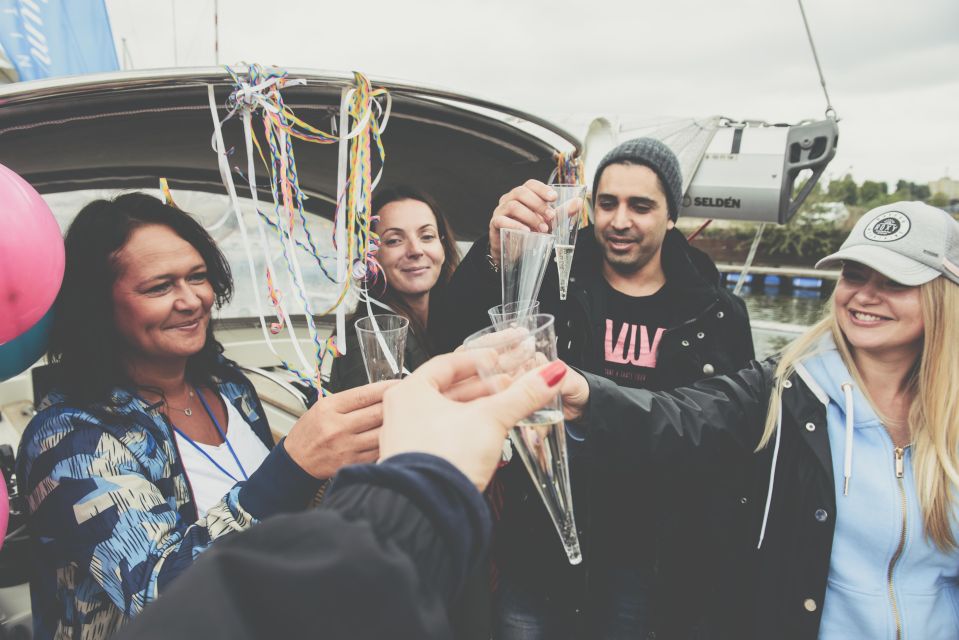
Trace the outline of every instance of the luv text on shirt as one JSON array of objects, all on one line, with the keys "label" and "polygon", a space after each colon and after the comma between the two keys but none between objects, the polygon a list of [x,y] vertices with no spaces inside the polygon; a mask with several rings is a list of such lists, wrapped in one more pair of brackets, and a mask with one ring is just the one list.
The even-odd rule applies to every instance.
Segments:
[{"label": "luv text on shirt", "polygon": [[632,386],[643,383],[648,377],[650,369],[656,369],[658,346],[665,328],[652,328],[645,325],[623,322],[617,332],[616,327],[617,323],[612,319],[607,319],[606,324],[604,353],[605,357],[605,376],[611,380]]}]

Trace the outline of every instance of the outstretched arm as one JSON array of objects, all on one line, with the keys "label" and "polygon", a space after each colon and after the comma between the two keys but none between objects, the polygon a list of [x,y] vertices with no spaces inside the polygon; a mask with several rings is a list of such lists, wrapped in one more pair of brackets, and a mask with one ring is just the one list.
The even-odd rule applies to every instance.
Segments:
[{"label": "outstretched arm", "polygon": [[453,637],[445,607],[459,589],[468,568],[488,544],[489,518],[486,505],[470,481],[446,461],[423,454],[406,454],[377,465],[365,465],[344,469],[319,510],[271,519],[243,534],[217,544],[175,586],[120,634],[121,638],[150,640],[172,638],[323,638],[364,639],[397,637],[430,639]]},{"label": "outstretched arm", "polygon": [[751,451],[758,444],[763,428],[770,396],[773,364],[755,362],[731,375],[706,379],[687,387],[658,392],[620,387],[604,378],[590,374],[570,374],[564,382],[564,406],[568,419],[576,419],[578,433],[591,441],[595,450],[603,451],[614,463],[632,466],[648,462],[653,455],[659,463],[668,457],[699,453],[709,455],[710,450],[731,445]]}]

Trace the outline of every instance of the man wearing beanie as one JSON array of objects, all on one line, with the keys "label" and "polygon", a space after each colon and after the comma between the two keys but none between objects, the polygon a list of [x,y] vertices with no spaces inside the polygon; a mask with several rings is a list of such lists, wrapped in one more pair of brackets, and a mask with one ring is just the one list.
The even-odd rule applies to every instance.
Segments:
[{"label": "man wearing beanie", "polygon": [[[496,640],[645,638],[650,630],[663,637],[694,637],[709,601],[701,575],[719,572],[718,560],[708,553],[710,541],[699,523],[707,508],[714,523],[718,507],[701,489],[730,482],[739,469],[644,467],[626,475],[609,470],[618,466],[594,455],[589,441],[576,445],[576,425],[567,425],[574,508],[584,554],[583,565],[571,567],[553,525],[517,455],[496,475],[503,489],[499,521],[495,529],[492,557],[498,577],[493,596],[493,636]],[[579,231],[566,302],[559,300],[555,265],[548,269],[539,299],[541,312],[554,314],[561,360],[631,388],[672,389],[705,377],[738,371],[754,356],[746,305],[722,287],[718,271],[708,256],[688,244],[675,225],[683,195],[681,171],[675,155],[664,143],[648,137],[620,143],[599,162],[592,188],[593,226]],[[548,231],[554,219],[549,205],[556,195],[543,183],[531,179],[503,196],[492,215],[488,235],[474,244],[431,314],[431,330],[439,330],[448,349],[457,346],[464,337],[488,324],[486,309],[499,303],[500,228]],[[678,602],[684,611],[665,611],[657,601]]]}]

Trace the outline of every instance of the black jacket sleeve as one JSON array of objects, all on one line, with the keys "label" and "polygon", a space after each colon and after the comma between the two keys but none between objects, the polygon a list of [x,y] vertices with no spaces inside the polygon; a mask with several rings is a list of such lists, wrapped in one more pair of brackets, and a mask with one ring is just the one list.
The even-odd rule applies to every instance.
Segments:
[{"label": "black jacket sleeve", "polygon": [[439,353],[452,351],[461,344],[466,337],[490,324],[488,309],[501,303],[501,286],[500,275],[492,270],[488,262],[489,243],[486,237],[477,240],[458,266],[451,279],[435,301],[431,297],[430,316],[430,330]]},{"label": "black jacket sleeve", "polygon": [[133,639],[190,638],[352,638],[452,638],[446,607],[457,594],[469,570],[483,552],[489,537],[489,514],[481,495],[461,473],[442,459],[423,454],[403,454],[378,465],[351,466],[340,472],[320,510],[276,517],[217,544],[174,584],[173,588],[127,627],[119,637]]},{"label": "black jacket sleeve", "polygon": [[769,402],[773,364],[770,360],[763,364],[753,361],[748,367],[730,375],[705,379],[691,386],[660,392],[620,387],[602,377],[584,373],[590,388],[590,397],[586,413],[579,423],[593,447],[616,464],[632,467],[638,464],[668,464],[670,460],[693,455],[712,456],[718,450],[730,447],[748,451],[755,449],[761,437]]},{"label": "black jacket sleeve", "polygon": [[346,338],[346,352],[341,356],[333,359],[328,387],[330,391],[336,393],[361,386],[369,382],[355,329],[348,327]]}]

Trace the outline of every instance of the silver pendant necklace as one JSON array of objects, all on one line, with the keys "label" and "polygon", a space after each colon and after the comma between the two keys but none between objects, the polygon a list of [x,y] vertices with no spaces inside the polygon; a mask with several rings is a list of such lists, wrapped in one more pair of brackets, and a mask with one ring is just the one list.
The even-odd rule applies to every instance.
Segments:
[{"label": "silver pendant necklace", "polygon": [[[167,406],[174,410],[179,411],[183,413],[188,417],[194,415],[191,407],[182,408],[172,407],[168,402]],[[189,402],[193,402],[192,401],[195,396],[195,393],[191,390],[188,391]]]}]

